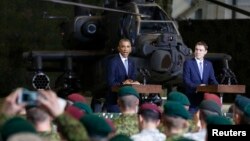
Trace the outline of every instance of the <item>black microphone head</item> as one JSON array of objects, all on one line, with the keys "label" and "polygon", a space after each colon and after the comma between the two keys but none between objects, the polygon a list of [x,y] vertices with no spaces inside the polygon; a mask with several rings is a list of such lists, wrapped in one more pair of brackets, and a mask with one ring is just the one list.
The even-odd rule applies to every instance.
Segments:
[{"label": "black microphone head", "polygon": [[145,75],[145,73],[142,68],[140,68],[136,69],[140,72],[139,73],[143,75],[144,77]]},{"label": "black microphone head", "polygon": [[145,68],[144,67],[144,71],[146,75],[150,77],[151,75],[149,71]]}]

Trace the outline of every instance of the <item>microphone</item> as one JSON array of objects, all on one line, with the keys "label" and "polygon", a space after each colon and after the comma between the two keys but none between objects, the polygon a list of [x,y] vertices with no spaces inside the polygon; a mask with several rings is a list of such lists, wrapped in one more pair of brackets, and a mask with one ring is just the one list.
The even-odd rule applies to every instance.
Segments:
[{"label": "microphone", "polygon": [[137,69],[140,74],[144,76],[146,76],[146,75],[142,68],[139,68]]},{"label": "microphone", "polygon": [[145,68],[144,69],[145,74],[149,77],[151,77],[151,75],[149,71]]},{"label": "microphone", "polygon": [[227,68],[223,68],[223,72],[228,78],[230,76],[229,72]]}]

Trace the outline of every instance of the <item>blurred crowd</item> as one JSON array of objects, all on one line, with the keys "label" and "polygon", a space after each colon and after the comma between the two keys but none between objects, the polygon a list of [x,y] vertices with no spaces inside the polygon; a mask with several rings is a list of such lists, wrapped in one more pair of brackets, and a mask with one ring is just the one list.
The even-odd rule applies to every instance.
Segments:
[{"label": "blurred crowd", "polygon": [[[132,86],[124,86],[119,89],[117,102],[121,113],[94,113],[83,94],[79,93],[73,93],[64,98],[59,97],[54,90],[40,90],[36,91],[37,96],[30,99],[30,97],[25,99],[24,94],[24,88],[17,88],[6,97],[1,107],[0,120],[0,140],[5,141],[177,141],[186,140],[203,141],[207,140],[207,127],[210,125],[229,125],[250,124],[250,99],[241,95],[237,95],[233,103],[227,112],[222,112],[222,104],[219,97],[215,94],[205,93],[203,100],[199,106],[199,110],[191,116],[188,110],[190,105],[189,101],[185,94],[177,91],[173,91],[169,93],[166,100],[159,105],[151,102],[140,103],[140,95]],[[34,102],[28,102],[32,100]]]}]

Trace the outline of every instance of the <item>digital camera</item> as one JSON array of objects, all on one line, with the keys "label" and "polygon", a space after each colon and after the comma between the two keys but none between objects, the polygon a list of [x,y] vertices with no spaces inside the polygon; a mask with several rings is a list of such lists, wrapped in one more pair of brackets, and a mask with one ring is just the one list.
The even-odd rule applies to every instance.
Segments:
[{"label": "digital camera", "polygon": [[21,93],[19,95],[17,101],[18,104],[22,104],[23,103],[27,104],[27,106],[33,106],[37,105],[38,93],[35,91],[30,91],[26,89],[23,89]]}]

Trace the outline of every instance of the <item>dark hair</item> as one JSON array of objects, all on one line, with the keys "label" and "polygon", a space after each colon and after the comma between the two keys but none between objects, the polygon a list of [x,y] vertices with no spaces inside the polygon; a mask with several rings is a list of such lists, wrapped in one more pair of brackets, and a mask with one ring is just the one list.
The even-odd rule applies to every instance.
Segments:
[{"label": "dark hair", "polygon": [[199,45],[203,45],[204,46],[206,50],[208,50],[208,46],[204,41],[201,41],[197,42],[195,46]]},{"label": "dark hair", "polygon": [[160,119],[161,119],[161,114],[155,111],[149,110],[150,109],[146,109],[144,110],[139,110],[138,114],[142,116],[147,122],[150,121],[156,121]]}]

